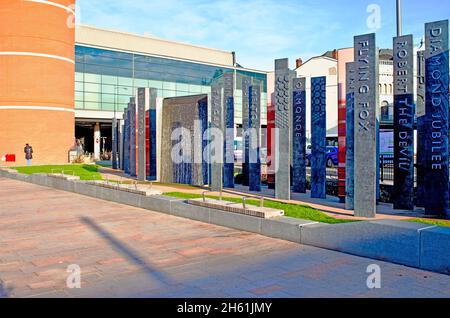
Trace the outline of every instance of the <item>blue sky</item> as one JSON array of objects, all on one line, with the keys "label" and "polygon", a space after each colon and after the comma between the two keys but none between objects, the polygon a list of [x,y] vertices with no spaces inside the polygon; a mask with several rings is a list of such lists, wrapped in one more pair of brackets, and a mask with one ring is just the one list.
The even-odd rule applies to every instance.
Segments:
[{"label": "blue sky", "polygon": [[[157,37],[236,52],[238,62],[245,67],[266,70],[273,70],[273,60],[277,58],[290,57],[292,68],[295,63],[295,58],[300,57],[304,60],[332,49],[352,46],[353,35],[376,32],[378,45],[384,48],[390,47],[396,31],[395,20],[395,0],[230,0],[77,0],[79,12],[79,23],[140,34],[150,34]],[[403,0],[404,34],[414,33],[417,43],[423,35],[424,23],[450,18],[450,7],[446,0]],[[371,3],[380,7],[380,21],[379,28],[375,29],[367,21],[374,11],[367,12]]]}]

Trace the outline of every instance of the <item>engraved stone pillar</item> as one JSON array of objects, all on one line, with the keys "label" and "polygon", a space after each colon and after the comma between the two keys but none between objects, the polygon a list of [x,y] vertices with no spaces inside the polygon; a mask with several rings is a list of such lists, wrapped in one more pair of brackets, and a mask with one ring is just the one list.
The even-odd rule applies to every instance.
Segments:
[{"label": "engraved stone pillar", "polygon": [[117,158],[118,156],[118,161],[117,166],[118,164],[118,169],[123,170],[123,120],[118,120],[118,128],[117,132],[118,146],[118,153]]},{"label": "engraved stone pillar", "polygon": [[[223,147],[224,143],[223,138],[224,127],[223,112],[223,86],[216,83],[211,88],[211,127],[214,134],[212,141],[216,146],[214,148],[215,152],[211,154],[211,191],[221,191],[223,186]],[[215,139],[219,137],[219,140]]]},{"label": "engraved stone pillar", "polygon": [[224,160],[223,185],[226,188],[234,188],[234,130],[235,126],[234,121],[234,73],[226,73],[223,78],[224,82],[224,102],[223,100],[224,108],[225,130]]},{"label": "engraved stone pillar", "polygon": [[415,113],[414,96],[414,76],[413,35],[407,35],[394,38],[393,49],[394,47],[394,209],[401,209],[414,210],[414,117]]},{"label": "engraved stone pillar", "polygon": [[137,164],[137,158],[136,153],[137,145],[136,140],[137,136],[136,131],[137,133],[136,111],[136,100],[133,96],[130,100],[130,105],[129,103],[130,111],[130,165],[130,174],[133,178],[137,176],[137,170],[136,172],[137,167],[136,162]]},{"label": "engraved stone pillar", "polygon": [[137,138],[138,142],[137,153],[138,158],[137,170],[138,180],[142,181],[146,181],[146,138],[145,133],[146,129],[145,124],[146,100],[149,100],[145,93],[148,93],[148,89],[142,88],[138,88],[137,95],[137,120],[138,134]]},{"label": "engraved stone pillar", "polygon": [[130,104],[128,104],[128,106],[124,113],[125,117],[125,121],[124,140],[124,171],[126,174],[130,174],[130,134],[131,130],[130,125]]},{"label": "engraved stone pillar", "polygon": [[377,158],[377,147],[378,143],[377,128],[378,115],[377,111],[378,75],[377,50],[376,45],[375,34],[369,34],[354,37],[355,61],[355,71],[357,75],[355,83],[355,105],[354,124],[355,160],[354,180],[355,178],[354,204],[355,216],[360,217],[376,217],[377,190],[377,169],[379,158]]},{"label": "engraved stone pillar", "polygon": [[293,177],[293,192],[302,193],[306,193],[306,118],[306,78],[295,78],[293,81],[293,111],[292,109],[293,116],[292,129],[293,161],[292,165],[293,171],[292,173]]},{"label": "engraved stone pillar", "polygon": [[425,161],[425,214],[432,215],[449,216],[448,206],[449,204],[449,161],[448,155],[449,111],[449,43],[448,20],[425,24],[425,35],[426,47],[425,51],[426,75],[426,111],[425,124],[426,130],[424,143],[426,156]]},{"label": "engraved stone pillar", "polygon": [[249,186],[249,168],[248,164],[249,160],[249,141],[248,137],[249,123],[249,102],[250,104],[249,95],[249,91],[252,81],[250,77],[243,77],[242,82],[242,149],[242,175],[243,173],[242,184],[244,186]]},{"label": "engraved stone pillar", "polygon": [[314,198],[326,199],[326,77],[311,78],[311,127],[312,131],[311,136],[311,144],[312,148],[311,157],[311,197]]},{"label": "engraved stone pillar", "polygon": [[153,181],[157,181],[157,167],[158,163],[157,154],[157,115],[156,111],[157,103],[157,89],[153,88],[148,88],[149,108],[149,154],[148,152],[150,166],[149,173],[146,180]]},{"label": "engraved stone pillar", "polygon": [[290,200],[290,161],[291,153],[290,122],[291,114],[290,110],[291,98],[291,75],[289,68],[288,59],[280,59],[275,61],[275,105],[276,109],[275,120],[277,140],[275,152],[275,159],[276,165],[275,170],[275,196],[277,199]]},{"label": "engraved stone pillar", "polygon": [[261,191],[261,172],[260,151],[261,137],[260,139],[261,131],[261,87],[258,85],[253,85],[250,87],[249,124],[250,131],[249,138],[249,191]]},{"label": "engraved stone pillar", "polygon": [[118,126],[116,118],[113,118],[112,123],[112,150],[111,157],[112,165],[112,169],[117,169],[118,167],[117,155],[118,151],[118,147],[117,142],[118,144],[117,131]]},{"label": "engraved stone pillar", "polygon": [[426,133],[425,122],[425,60],[424,51],[417,51],[417,94],[416,107],[417,129],[417,159],[416,167],[417,173],[416,180],[417,184],[416,197],[416,206],[420,207],[424,207],[425,191],[424,181],[426,165],[425,160],[426,156],[424,142]]},{"label": "engraved stone pillar", "polygon": [[354,110],[355,106],[354,102],[355,90],[355,79],[356,81],[355,67],[354,63],[346,63],[346,191],[345,208],[348,210],[354,210],[354,126]]}]

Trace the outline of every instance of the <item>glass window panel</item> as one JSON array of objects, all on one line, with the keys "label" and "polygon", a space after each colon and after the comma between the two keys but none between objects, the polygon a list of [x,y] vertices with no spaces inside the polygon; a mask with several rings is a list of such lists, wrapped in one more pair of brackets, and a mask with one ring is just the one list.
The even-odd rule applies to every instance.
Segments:
[{"label": "glass window panel", "polygon": [[90,83],[85,83],[84,88],[85,91],[88,92],[101,92],[101,86],[100,84]]},{"label": "glass window panel", "polygon": [[175,91],[176,89],[176,83],[170,82],[164,82],[163,85],[163,89],[166,90],[171,90]]},{"label": "glass window panel", "polygon": [[209,86],[202,86],[202,93],[208,94],[211,93],[211,87]]},{"label": "glass window panel", "polygon": [[125,77],[129,77],[129,78],[133,77],[133,73],[132,69],[117,68],[113,71],[115,71],[117,76]]},{"label": "glass window panel", "polygon": [[94,110],[99,110],[100,108],[100,103],[92,102],[87,102],[86,100],[84,107],[85,109]]},{"label": "glass window panel", "polygon": [[88,73],[85,73],[84,77],[84,81],[86,82],[95,83],[101,83],[101,75]]},{"label": "glass window panel", "polygon": [[182,96],[186,96],[193,95],[188,93],[189,92],[177,91],[176,94],[177,97]]},{"label": "glass window panel", "polygon": [[84,93],[82,92],[75,92],[75,100],[78,101],[83,101],[84,99]]},{"label": "glass window panel", "polygon": [[189,86],[188,84],[180,83],[176,83],[176,90],[179,91],[185,92],[189,92]]},{"label": "glass window panel", "polygon": [[114,94],[118,91],[114,88],[116,88],[116,86],[110,85],[102,85],[102,93],[113,94]]},{"label": "glass window panel", "polygon": [[176,97],[176,92],[174,91],[167,90],[163,90],[163,96],[161,97],[165,98],[172,97]]},{"label": "glass window panel", "polygon": [[84,107],[84,103],[85,102],[81,101],[76,100],[75,103],[75,108],[78,109],[83,109]]},{"label": "glass window panel", "polygon": [[84,91],[84,83],[82,82],[75,82],[75,90],[78,91]]},{"label": "glass window panel", "polygon": [[103,75],[102,78],[102,84],[118,85],[117,84],[118,80],[117,77],[113,76]]},{"label": "glass window panel", "polygon": [[189,85],[189,92],[192,93],[201,93],[202,91],[202,87],[199,85],[191,85],[193,84]]},{"label": "glass window panel", "polygon": [[[101,105],[101,109],[105,111],[114,111],[115,107],[115,104],[113,103],[102,103]],[[118,108],[117,106],[116,110],[117,112],[117,108]]]},{"label": "glass window panel", "polygon": [[119,85],[128,86],[133,86],[133,79],[131,78],[127,78],[119,77],[118,80]]},{"label": "glass window panel", "polygon": [[134,95],[134,93],[135,91],[133,87],[121,86],[117,86],[116,90],[116,94],[121,95],[125,95],[129,96]]},{"label": "glass window panel", "polygon": [[75,67],[75,71],[79,73],[84,73],[85,69],[84,64],[77,62],[76,61]]},{"label": "glass window panel", "polygon": [[163,87],[163,82],[159,81],[151,80],[147,81],[149,82],[149,87],[160,89],[164,88]]},{"label": "glass window panel", "polygon": [[76,72],[75,75],[75,81],[83,82],[84,80],[84,73]]},{"label": "glass window panel", "polygon": [[84,96],[85,94],[84,98],[86,102],[100,102],[101,98],[101,94],[97,93],[85,93]]},{"label": "glass window panel", "polygon": [[130,97],[132,96],[123,96],[119,95],[117,99],[117,102],[121,104],[126,103],[124,104],[128,104],[130,100]]},{"label": "glass window panel", "polygon": [[110,94],[102,94],[102,103],[116,103],[117,97],[116,95]]},{"label": "glass window panel", "polygon": [[124,110],[128,105],[128,103],[120,103],[115,107],[117,107],[116,111],[120,111],[123,112]]},{"label": "glass window panel", "polygon": [[134,82],[134,86],[137,87],[146,87],[144,88],[148,87],[148,80],[140,79],[135,79]]}]

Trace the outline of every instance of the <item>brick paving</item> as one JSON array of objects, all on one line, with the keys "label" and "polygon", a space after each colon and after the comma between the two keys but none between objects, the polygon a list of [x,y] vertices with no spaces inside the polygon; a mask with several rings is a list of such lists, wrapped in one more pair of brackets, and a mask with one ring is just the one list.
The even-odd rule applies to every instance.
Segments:
[{"label": "brick paving", "polygon": [[[171,216],[12,180],[0,177],[0,297],[258,297],[450,297],[450,276],[443,275],[268,238],[258,235]],[[379,264],[382,271],[382,289],[370,290],[366,286],[368,264]],[[74,264],[81,267],[81,289],[68,289],[66,283],[68,266]]]}]

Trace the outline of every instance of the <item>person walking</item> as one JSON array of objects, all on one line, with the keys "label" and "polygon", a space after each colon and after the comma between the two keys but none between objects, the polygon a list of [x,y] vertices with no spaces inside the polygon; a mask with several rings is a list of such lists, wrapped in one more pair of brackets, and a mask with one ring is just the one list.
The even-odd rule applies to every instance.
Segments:
[{"label": "person walking", "polygon": [[27,143],[24,149],[25,157],[25,158],[27,161],[27,166],[29,166],[31,165],[31,161],[33,158],[33,148]]}]

